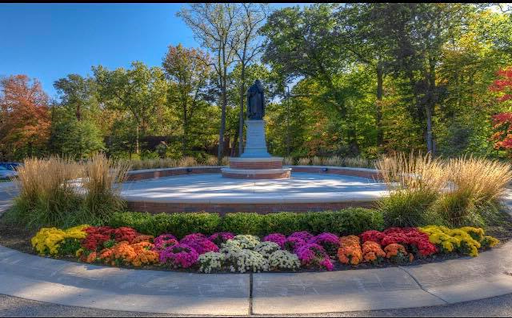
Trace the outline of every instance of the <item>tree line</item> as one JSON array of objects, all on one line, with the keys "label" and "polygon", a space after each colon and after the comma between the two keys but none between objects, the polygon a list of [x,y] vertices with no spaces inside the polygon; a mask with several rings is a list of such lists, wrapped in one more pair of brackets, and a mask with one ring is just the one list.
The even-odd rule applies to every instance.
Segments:
[{"label": "tree line", "polygon": [[235,157],[243,151],[244,132],[245,92],[255,79],[261,79],[265,86],[267,101],[267,136],[270,152],[275,155],[295,157],[340,155],[373,158],[383,153],[417,150],[430,151],[436,155],[453,156],[468,153],[485,156],[506,156],[509,150],[503,140],[512,128],[505,114],[510,111],[510,99],[502,97],[511,89],[503,78],[512,62],[512,19],[506,8],[488,4],[436,3],[318,4],[272,10],[265,4],[194,4],[185,5],[178,15],[193,32],[200,47],[186,48],[180,44],[169,46],[160,66],[150,67],[137,60],[128,68],[108,69],[100,65],[92,67],[92,74],[87,76],[72,74],[53,82],[60,99],[50,101],[37,80],[24,75],[11,75],[0,80],[0,160],[19,160],[28,156],[46,156],[55,154],[84,159],[101,150],[113,158],[144,158],[194,156],[199,159],[209,155]]}]

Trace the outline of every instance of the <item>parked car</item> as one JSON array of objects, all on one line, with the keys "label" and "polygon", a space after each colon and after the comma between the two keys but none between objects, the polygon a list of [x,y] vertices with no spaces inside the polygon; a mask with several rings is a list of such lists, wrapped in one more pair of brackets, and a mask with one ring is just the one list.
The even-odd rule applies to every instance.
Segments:
[{"label": "parked car", "polygon": [[20,167],[21,163],[13,162],[0,162],[0,167],[2,167],[6,168],[10,170],[16,170],[19,165]]},{"label": "parked car", "polygon": [[3,166],[0,166],[0,179],[7,179],[13,177],[17,175],[17,173],[15,170],[11,170]]}]

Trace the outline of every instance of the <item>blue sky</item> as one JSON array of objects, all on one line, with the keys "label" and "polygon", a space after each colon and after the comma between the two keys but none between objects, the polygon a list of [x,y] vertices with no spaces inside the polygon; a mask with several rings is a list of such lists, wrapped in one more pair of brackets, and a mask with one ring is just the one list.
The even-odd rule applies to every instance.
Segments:
[{"label": "blue sky", "polygon": [[[91,66],[100,64],[109,68],[128,67],[132,61],[139,60],[151,66],[160,65],[168,45],[181,43],[187,47],[198,46],[191,31],[176,14],[183,4],[174,3],[170,4],[0,4],[0,76],[16,74],[25,74],[40,80],[45,91],[52,97],[57,97],[52,82],[73,72],[82,75],[90,74]],[[272,4],[274,9],[294,4]]]}]

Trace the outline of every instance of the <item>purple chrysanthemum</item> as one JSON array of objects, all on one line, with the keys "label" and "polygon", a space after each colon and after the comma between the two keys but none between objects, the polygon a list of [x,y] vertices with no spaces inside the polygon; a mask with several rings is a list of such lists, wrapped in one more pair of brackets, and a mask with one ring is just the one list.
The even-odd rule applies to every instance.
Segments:
[{"label": "purple chrysanthemum", "polygon": [[273,233],[268,235],[263,238],[263,241],[273,242],[279,245],[281,249],[284,249],[285,244],[286,240],[286,236],[282,234],[278,233]]},{"label": "purple chrysanthemum", "polygon": [[178,244],[176,237],[170,234],[162,234],[154,239],[154,245],[156,250],[163,250],[168,247],[173,245]]},{"label": "purple chrysanthemum", "polygon": [[298,232],[294,232],[287,238],[296,237],[300,238],[306,242],[308,242],[313,236],[312,234],[306,231],[302,231]]},{"label": "purple chrysanthemum", "polygon": [[169,264],[174,268],[187,268],[193,266],[197,262],[199,255],[195,249],[185,244],[179,244],[181,243],[168,247],[164,250],[160,252],[160,262]]},{"label": "purple chrysanthemum", "polygon": [[205,235],[198,233],[193,233],[195,234],[190,234],[184,237],[180,242],[180,244],[185,244],[195,249],[199,255],[209,252],[218,252],[219,250],[218,246],[207,238]]},{"label": "purple chrysanthemum", "polygon": [[218,246],[230,239],[233,239],[235,235],[233,233],[229,232],[219,232],[212,234],[209,238],[209,240],[216,244]]},{"label": "purple chrysanthemum", "polygon": [[324,249],[320,245],[312,243],[304,245],[297,250],[296,254],[301,262],[302,265],[306,267],[318,267],[322,268],[323,267],[327,269],[332,268],[332,264],[330,261],[329,257]]},{"label": "purple chrysanthemum", "polygon": [[317,244],[323,247],[327,253],[331,256],[335,256],[340,246],[339,239],[340,238],[336,235],[331,233],[326,232],[318,235],[310,239],[308,243],[312,243]]},{"label": "purple chrysanthemum", "polygon": [[299,248],[306,244],[306,243],[302,238],[298,237],[289,237],[285,240],[284,245],[284,249],[288,250],[288,251],[293,253]]}]

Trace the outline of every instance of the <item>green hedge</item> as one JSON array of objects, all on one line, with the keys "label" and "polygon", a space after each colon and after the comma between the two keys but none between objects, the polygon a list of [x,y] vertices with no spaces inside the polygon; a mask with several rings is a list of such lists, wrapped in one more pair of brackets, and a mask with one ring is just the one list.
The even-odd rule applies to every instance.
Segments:
[{"label": "green hedge", "polygon": [[247,213],[229,213],[222,217],[213,213],[180,213],[168,214],[164,213],[153,215],[148,213],[132,212],[118,212],[112,216],[107,225],[114,227],[129,226],[142,233],[156,236],[165,233],[170,233],[180,237],[197,232],[209,235],[215,232],[222,231],[232,232],[236,234],[250,234],[263,236],[272,233],[281,233],[287,235],[297,231],[308,231],[315,235],[324,232],[330,232],[340,235],[359,234],[367,230],[383,230],[384,224],[382,215],[379,211],[360,208],[350,208],[338,211],[314,212],[300,213],[284,212],[267,214]]}]

